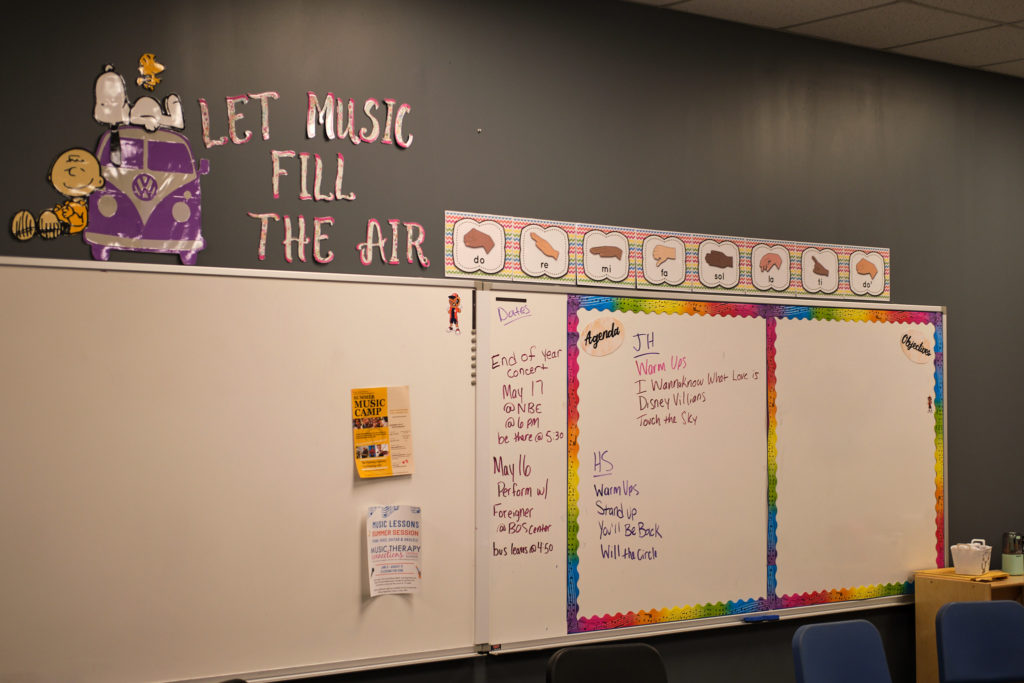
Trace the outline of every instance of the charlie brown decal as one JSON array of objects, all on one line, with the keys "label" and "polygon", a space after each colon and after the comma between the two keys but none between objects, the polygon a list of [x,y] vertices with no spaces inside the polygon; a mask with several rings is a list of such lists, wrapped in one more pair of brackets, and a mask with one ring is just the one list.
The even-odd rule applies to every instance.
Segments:
[{"label": "charlie brown decal", "polygon": [[105,184],[97,159],[87,150],[75,148],[65,151],[53,162],[47,179],[59,193],[68,199],[64,202],[40,213],[38,223],[29,210],[22,210],[15,214],[11,224],[12,235],[18,240],[25,241],[37,234],[46,239],[52,239],[61,235],[81,232],[88,224],[88,195]]}]

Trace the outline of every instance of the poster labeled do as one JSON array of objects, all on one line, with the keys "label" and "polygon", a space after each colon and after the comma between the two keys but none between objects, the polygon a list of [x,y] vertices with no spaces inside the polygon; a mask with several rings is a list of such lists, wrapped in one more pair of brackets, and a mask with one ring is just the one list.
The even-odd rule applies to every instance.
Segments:
[{"label": "poster labeled do", "polygon": [[386,594],[414,593],[419,591],[422,576],[421,567],[421,507],[409,505],[369,506],[367,521],[367,539],[370,597]]},{"label": "poster labeled do", "polygon": [[409,394],[408,386],[352,389],[352,411],[353,445],[356,468],[360,478],[372,478],[411,474],[414,470],[412,446]]}]

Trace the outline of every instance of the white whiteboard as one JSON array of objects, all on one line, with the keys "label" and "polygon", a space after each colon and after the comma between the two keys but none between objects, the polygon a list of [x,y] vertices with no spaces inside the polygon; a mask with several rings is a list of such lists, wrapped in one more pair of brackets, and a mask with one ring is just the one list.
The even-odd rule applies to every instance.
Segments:
[{"label": "white whiteboard", "polygon": [[[942,314],[885,308],[866,313],[847,308],[671,301],[516,291],[476,291],[479,349],[472,344],[472,290],[439,286],[220,276],[193,267],[179,273],[0,265],[0,286],[8,295],[0,352],[2,455],[0,459],[0,678],[97,681],[174,680],[268,672],[310,673],[468,655],[487,643],[505,651],[715,624],[754,612],[906,593],[906,570],[934,566],[942,534]],[[349,392],[356,387],[408,385],[411,394],[415,474],[373,482],[354,477]],[[423,508],[423,583],[419,594],[367,597],[365,509],[376,504],[413,504]],[[706,383],[659,388],[671,405],[680,387],[698,422],[675,426],[642,424],[637,381],[676,371],[675,356]],[[599,498],[603,509],[635,510],[659,552],[658,561],[602,561]],[[613,308],[624,344],[616,354],[591,357],[570,339]],[[851,457],[878,475],[846,474],[832,489],[836,501],[872,498],[873,506],[838,504],[821,512],[822,483]],[[934,344],[936,356],[911,369],[903,335]],[[449,331],[447,295],[456,290],[462,298],[462,334]],[[662,353],[668,369],[638,370],[638,351]],[[846,392],[820,400],[823,373]],[[874,322],[795,321],[810,314]],[[838,434],[845,440],[822,457],[819,446]],[[812,518],[832,529],[815,542]],[[847,435],[853,413],[864,423]],[[845,590],[875,583],[882,591]]]},{"label": "white whiteboard", "polygon": [[904,352],[902,340],[909,334],[934,343],[936,330],[933,324],[820,320],[780,320],[777,325],[778,401],[778,592],[780,596],[838,589],[851,589],[911,581],[913,572],[936,564],[935,408],[936,386],[933,363],[916,363]]},{"label": "white whiteboard", "polygon": [[482,488],[481,534],[488,571],[486,642],[494,644],[564,636],[566,632],[566,371],[565,295],[535,293],[484,293],[478,299],[480,338],[479,389],[482,401],[480,432],[480,456]]},{"label": "white whiteboard", "polygon": [[[448,333],[447,294],[458,290],[466,312],[470,289],[71,269],[1,266],[0,291],[5,292],[4,334],[0,336],[0,427],[4,449],[0,464],[0,679],[97,681],[169,680],[305,667],[329,669],[331,664],[420,658],[432,652],[473,651],[474,471],[470,333]],[[353,387],[409,385],[416,474],[384,480],[357,480],[353,470],[350,391]],[[423,582],[419,594],[367,597],[365,511],[373,504],[414,504],[423,506]]]},{"label": "white whiteboard", "polygon": [[[700,604],[763,598],[765,593],[766,504],[765,319],[607,310],[581,307],[578,313],[579,479],[579,619],[616,624],[616,617],[632,612],[679,609]],[[592,323],[608,320],[617,327],[620,345],[608,355],[592,355],[585,336]]]},{"label": "white whiteboard", "polygon": [[[564,453],[545,446],[545,462],[565,461],[566,571],[556,562],[522,562],[511,568],[504,557],[489,561],[490,640],[505,651],[738,623],[751,614],[803,615],[905,602],[912,591],[909,572],[941,563],[944,442],[944,315],[937,307],[821,306],[821,302],[693,301],[598,295],[544,295],[510,289],[487,295],[485,346],[505,350],[543,343],[550,346],[565,333],[566,412],[568,443]],[[503,416],[504,398],[493,381],[504,369],[491,367],[482,353],[486,391],[481,398],[485,433]],[[496,300],[521,296],[530,302],[531,316],[512,325],[499,324]],[[542,604],[548,599],[565,607],[565,614]],[[493,502],[493,478],[481,490]]]}]

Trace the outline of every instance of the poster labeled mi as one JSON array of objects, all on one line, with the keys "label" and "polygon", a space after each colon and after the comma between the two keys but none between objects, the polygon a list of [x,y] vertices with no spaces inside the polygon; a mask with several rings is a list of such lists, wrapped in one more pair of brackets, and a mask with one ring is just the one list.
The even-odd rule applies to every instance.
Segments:
[{"label": "poster labeled mi", "polygon": [[354,458],[359,478],[373,478],[412,474],[414,469],[412,446],[409,394],[408,386],[351,389]]},{"label": "poster labeled mi", "polygon": [[421,580],[421,507],[412,505],[369,506],[367,520],[367,540],[369,583],[371,597],[385,594],[414,593],[419,591]]}]

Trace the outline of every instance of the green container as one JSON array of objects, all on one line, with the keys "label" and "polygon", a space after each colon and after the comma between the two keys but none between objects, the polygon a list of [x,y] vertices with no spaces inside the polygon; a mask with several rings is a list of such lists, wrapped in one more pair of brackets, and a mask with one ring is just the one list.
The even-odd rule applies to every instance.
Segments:
[{"label": "green container", "polygon": [[1008,531],[1003,534],[1002,561],[1002,570],[1011,575],[1024,575],[1024,536],[1013,531]]},{"label": "green container", "polygon": [[1020,554],[1004,554],[1002,556],[1002,570],[1011,575],[1024,575],[1024,555]]}]

